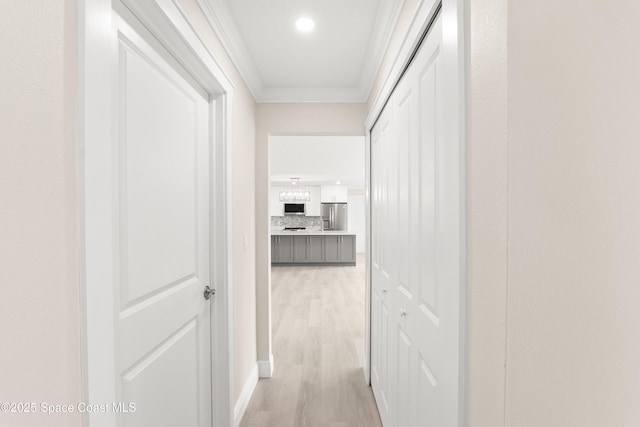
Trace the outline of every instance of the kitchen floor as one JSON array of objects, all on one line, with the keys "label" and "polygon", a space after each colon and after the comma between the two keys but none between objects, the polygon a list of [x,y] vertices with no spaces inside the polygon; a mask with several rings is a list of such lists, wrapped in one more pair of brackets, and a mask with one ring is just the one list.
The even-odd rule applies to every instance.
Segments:
[{"label": "kitchen floor", "polygon": [[272,304],[274,377],[260,380],[240,425],[244,427],[304,427],[328,426],[333,427],[382,426],[371,389],[365,384],[362,368],[362,357],[364,342],[365,259],[363,254],[357,254],[357,266],[272,267]]}]

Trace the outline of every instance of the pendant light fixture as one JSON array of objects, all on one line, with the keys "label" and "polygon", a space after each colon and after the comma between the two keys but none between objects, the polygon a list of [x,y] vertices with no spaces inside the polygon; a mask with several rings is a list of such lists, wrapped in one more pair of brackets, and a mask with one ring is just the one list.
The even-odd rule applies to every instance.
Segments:
[{"label": "pendant light fixture", "polygon": [[299,186],[299,177],[292,177],[289,188],[285,190],[279,191],[279,200],[282,202],[310,202],[310,192],[307,188]]}]

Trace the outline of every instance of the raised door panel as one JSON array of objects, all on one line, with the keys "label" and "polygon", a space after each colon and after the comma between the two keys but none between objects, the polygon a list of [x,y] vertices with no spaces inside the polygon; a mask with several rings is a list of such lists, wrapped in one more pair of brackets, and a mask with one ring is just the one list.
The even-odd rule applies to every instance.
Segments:
[{"label": "raised door panel", "polygon": [[397,235],[398,243],[396,252],[398,260],[395,292],[398,300],[399,308],[409,310],[414,294],[415,283],[410,280],[410,269],[420,262],[411,264],[412,253],[411,243],[414,239],[415,231],[411,226],[410,220],[418,214],[418,207],[412,197],[414,190],[414,183],[413,176],[416,172],[414,165],[411,159],[415,154],[416,141],[418,137],[417,92],[413,74],[410,69],[396,89],[392,98],[392,106],[394,110],[395,131],[397,171],[398,171],[396,185],[393,190],[397,195]]},{"label": "raised door panel", "polygon": [[416,200],[416,177],[419,171],[419,165],[415,159],[419,142],[419,102],[415,70],[410,68],[396,88],[390,103],[394,111],[395,149],[397,153],[396,163],[398,172],[396,185],[398,222],[397,233],[398,243],[396,253],[398,257],[397,267],[393,290],[395,305],[393,320],[396,331],[394,347],[398,353],[394,373],[396,384],[396,397],[395,425],[400,426],[420,425],[426,420],[416,420],[416,374],[414,361],[417,357],[415,345],[416,334],[420,333],[415,324],[414,303],[418,278],[411,272],[419,267],[422,261],[414,250],[418,238],[414,222],[420,215],[419,206]]},{"label": "raised door panel", "polygon": [[438,387],[438,381],[435,375],[422,357],[418,354],[417,366],[414,367],[413,372],[418,372],[415,397],[413,401],[414,408],[413,415],[419,420],[431,420],[433,425],[447,425],[446,416],[441,412],[444,405],[445,396],[440,391]]},{"label": "raised door panel", "polygon": [[355,262],[355,236],[341,236],[340,241],[340,257],[341,261],[346,262]]},{"label": "raised door panel", "polygon": [[279,254],[278,247],[279,243],[278,242],[278,237],[280,236],[272,236],[271,239],[271,262],[274,263],[278,263],[278,258]]},{"label": "raised door panel", "polygon": [[387,426],[391,425],[392,415],[392,376],[394,368],[394,354],[395,350],[390,341],[392,327],[391,314],[384,300],[385,294],[381,299],[379,295],[373,293],[372,327],[377,333],[372,335],[372,359],[371,373],[372,389],[374,393],[383,425]]},{"label": "raised door panel", "polygon": [[413,412],[416,417],[426,408],[432,409],[428,419],[435,425],[449,426],[458,425],[459,346],[460,292],[460,216],[461,160],[455,140],[448,139],[445,134],[447,101],[445,94],[447,77],[442,52],[442,21],[438,18],[413,64],[418,99],[419,139],[410,162],[419,159],[419,169],[411,178],[416,214],[410,218],[411,226],[416,232],[410,245],[421,262],[411,268],[410,275],[415,286],[411,309],[413,325],[412,335],[417,356],[415,370],[419,381],[416,387],[420,400],[415,404],[419,407]]},{"label": "raised door panel", "polygon": [[280,255],[280,259],[284,262],[293,262],[293,236],[281,236],[280,243],[281,252]]},{"label": "raised door panel", "polygon": [[397,353],[397,358],[395,368],[393,372],[396,381],[397,397],[396,401],[397,405],[395,413],[395,426],[413,426],[415,421],[411,418],[413,409],[412,405],[415,393],[412,387],[415,375],[412,361],[415,351],[412,345],[412,340],[401,325],[396,322],[397,333],[395,334],[396,340],[393,347]]},{"label": "raised door panel", "polygon": [[393,426],[395,398],[394,377],[396,353],[394,342],[395,329],[392,314],[394,307],[393,295],[390,291],[392,284],[392,269],[390,253],[393,245],[391,216],[392,212],[388,205],[391,196],[389,193],[390,179],[395,174],[396,165],[388,159],[392,144],[392,127],[393,108],[385,108],[371,134],[371,160],[372,166],[371,189],[371,220],[372,268],[371,281],[372,301],[376,301],[372,308],[372,316],[374,320],[371,327],[372,340],[371,383],[382,421],[385,426]]},{"label": "raised door panel", "polygon": [[420,159],[421,168],[416,179],[416,199],[419,204],[420,216],[413,218],[413,225],[417,231],[418,243],[413,245],[423,263],[413,272],[419,279],[418,293],[416,303],[426,325],[438,327],[439,321],[437,267],[438,229],[438,208],[442,205],[438,199],[442,196],[439,190],[441,184],[439,166],[437,159],[439,154],[438,145],[442,143],[442,139],[438,134],[438,124],[442,101],[439,87],[440,83],[439,49],[435,48],[429,57],[421,56],[419,61],[416,65],[419,72],[417,76],[420,100],[420,113],[423,118],[420,127],[420,138],[419,151],[415,157]]},{"label": "raised door panel", "polygon": [[116,43],[113,60],[117,91],[117,102],[114,175],[116,179],[113,197],[116,207],[115,236],[116,258],[115,309],[117,313],[115,327],[116,345],[116,393],[122,401],[137,403],[136,413],[117,413],[117,426],[189,425],[202,427],[211,425],[211,380],[210,305],[202,296],[204,286],[210,285],[209,212],[209,107],[202,90],[188,83],[183,70],[175,69],[170,56],[159,48],[153,48],[123,20],[114,14],[114,35]]},{"label": "raised door panel", "polygon": [[308,236],[293,236],[293,262],[309,262],[308,251]]},{"label": "raised door panel", "polygon": [[278,243],[277,247],[278,251],[278,257],[277,255],[278,262],[285,263],[292,263],[294,258],[293,253],[293,236],[278,236]]},{"label": "raised door panel", "polygon": [[324,236],[324,256],[325,262],[340,262],[340,247],[339,236]]},{"label": "raised door panel", "polygon": [[282,247],[282,236],[272,236],[272,263],[281,263],[283,262],[283,258],[282,256],[283,252]]},{"label": "raised door panel", "polygon": [[307,250],[307,254],[309,262],[320,262],[324,261],[324,236],[318,236],[308,236],[309,241],[308,242]]},{"label": "raised door panel", "polygon": [[[444,193],[453,191],[443,178],[443,157],[445,153],[445,141],[442,129],[444,103],[443,94],[443,77],[440,38],[441,27],[438,20],[429,39],[425,43],[414,65],[419,96],[420,132],[419,151],[416,156],[420,159],[421,168],[415,179],[416,194],[420,215],[413,220],[419,240],[414,245],[422,262],[414,268],[413,275],[418,278],[416,296],[412,310],[415,314],[416,347],[420,360],[421,389],[429,391],[432,402],[423,401],[422,405],[438,407],[430,418],[444,425],[451,425],[457,416],[451,407],[447,407],[446,388],[457,384],[457,364],[452,364],[451,360],[457,360],[457,317],[460,308],[457,293],[458,283],[446,278],[452,271],[449,263],[451,259],[443,250],[456,240],[453,230],[443,224],[447,216],[455,217],[455,212],[451,211],[445,198],[449,197]],[[442,316],[443,306],[450,316],[445,322]]]}]

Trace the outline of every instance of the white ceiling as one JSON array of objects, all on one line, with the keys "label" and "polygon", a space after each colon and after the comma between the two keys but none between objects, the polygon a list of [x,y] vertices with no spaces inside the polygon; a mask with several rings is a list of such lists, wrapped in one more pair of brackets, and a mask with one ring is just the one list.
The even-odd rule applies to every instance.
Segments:
[{"label": "white ceiling", "polygon": [[[404,0],[198,0],[213,27],[255,98],[259,102],[365,102],[372,85]],[[294,23],[301,16],[311,17],[316,23],[315,29],[308,34],[297,32]]]},{"label": "white ceiling", "polygon": [[272,136],[269,140],[271,185],[289,185],[291,177],[300,177],[300,185],[319,185],[340,183],[347,186],[353,192],[363,191],[365,187],[365,138],[361,136]]}]

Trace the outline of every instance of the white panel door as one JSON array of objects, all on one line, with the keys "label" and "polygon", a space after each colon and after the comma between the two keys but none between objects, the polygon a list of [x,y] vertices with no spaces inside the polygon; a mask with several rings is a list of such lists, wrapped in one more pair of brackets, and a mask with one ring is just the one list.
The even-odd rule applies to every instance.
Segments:
[{"label": "white panel door", "polygon": [[115,41],[113,61],[117,92],[114,150],[116,160],[114,194],[115,207],[116,279],[114,286],[116,321],[116,392],[120,402],[134,402],[137,411],[117,414],[118,425],[135,427],[186,426],[210,427],[211,423],[211,371],[210,304],[203,298],[203,290],[210,282],[209,227],[209,106],[204,92],[187,82],[182,71],[157,44],[150,45],[114,13]]},{"label": "white panel door", "polygon": [[453,229],[446,217],[457,218],[459,214],[448,201],[459,194],[459,182],[446,179],[447,173],[459,177],[459,170],[445,171],[448,166],[458,164],[458,159],[451,159],[446,146],[448,142],[444,136],[444,82],[442,68],[442,26],[440,17],[434,25],[412,67],[411,86],[419,101],[416,105],[416,124],[409,140],[408,167],[411,172],[409,183],[411,198],[409,224],[412,231],[409,240],[413,260],[408,265],[408,275],[412,284],[412,298],[402,302],[407,305],[407,320],[412,328],[417,351],[413,363],[415,400],[412,415],[416,420],[428,418],[432,426],[458,426],[459,317],[460,313],[459,281],[451,279],[459,277],[459,252],[455,250],[459,234],[457,221]]},{"label": "white panel door", "polygon": [[395,157],[396,165],[396,179],[390,191],[397,194],[398,229],[396,234],[397,244],[398,268],[391,289],[396,304],[392,316],[395,340],[394,345],[398,353],[398,360],[391,375],[396,379],[397,397],[397,411],[395,419],[390,425],[401,426],[412,426],[414,405],[415,393],[414,387],[416,351],[414,345],[417,332],[414,323],[414,317],[410,306],[415,296],[416,283],[409,270],[421,261],[416,259],[413,244],[416,235],[411,220],[420,214],[413,191],[413,177],[416,171],[411,156],[415,156],[415,148],[418,130],[418,100],[411,68],[396,88],[390,103],[393,110],[394,132],[394,150],[398,153]]},{"label": "white panel door", "polygon": [[392,109],[386,109],[381,115],[371,134],[371,160],[372,164],[371,189],[371,250],[372,273],[371,346],[371,383],[383,425],[389,425],[393,417],[395,398],[392,374],[395,364],[396,351],[394,344],[392,318],[394,310],[392,289],[394,267],[393,262],[393,247],[395,243],[395,236],[396,223],[393,219],[395,213],[391,204],[393,199],[390,193],[390,186],[396,171],[397,162],[387,156],[393,156],[392,123]]},{"label": "white panel door", "polygon": [[[371,134],[372,248],[372,385],[385,427],[411,427],[416,426],[453,427],[459,424],[459,383],[460,253],[459,204],[461,163],[456,151],[449,148],[456,142],[445,139],[445,85],[442,69],[442,23],[438,17],[406,73],[396,88]],[[390,354],[391,367],[382,363],[385,352]],[[383,348],[382,338],[387,339],[388,349]]]}]

